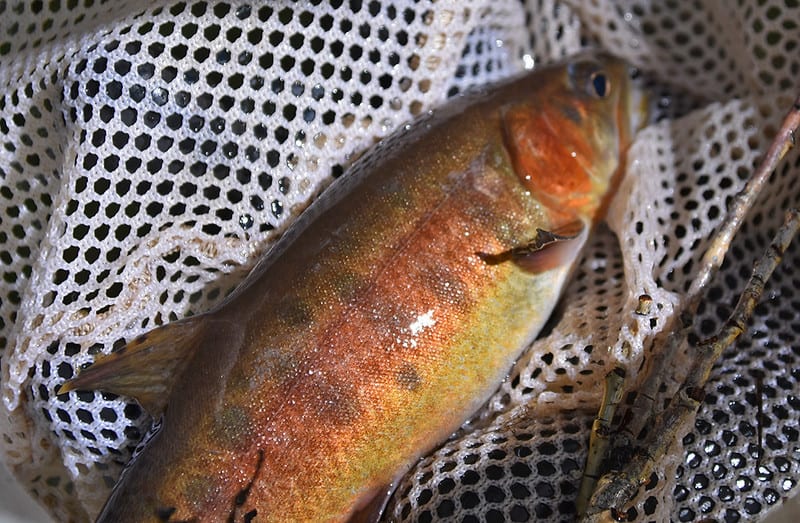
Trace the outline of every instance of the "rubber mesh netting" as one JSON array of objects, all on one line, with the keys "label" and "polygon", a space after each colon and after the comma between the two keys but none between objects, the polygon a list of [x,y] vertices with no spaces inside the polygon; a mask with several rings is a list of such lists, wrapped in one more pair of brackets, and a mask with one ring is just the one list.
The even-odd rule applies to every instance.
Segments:
[{"label": "rubber mesh netting", "polygon": [[[713,231],[724,218],[726,200],[739,190],[800,87],[800,9],[797,0],[723,1],[492,1],[416,3],[359,1],[235,3],[64,0],[30,2],[0,1],[0,352],[2,356],[2,444],[7,465],[58,520],[84,521],[95,516],[151,419],[135,404],[112,395],[82,391],[56,397],[54,390],[83,364],[153,326],[205,310],[221,299],[310,200],[376,140],[459,92],[574,53],[586,46],[604,48],[634,64],[659,89],[662,118],[640,133],[629,154],[627,175],[604,226],[595,235],[565,296],[559,320],[547,335],[535,342],[479,417],[408,473],[388,507],[387,520],[571,521],[592,418],[599,404],[604,376],[617,362],[627,368],[632,388],[659,336],[669,330]],[[795,491],[800,471],[800,273],[800,245],[796,243],[771,281],[746,335],[718,362],[697,420],[687,427],[625,516],[638,521],[757,520]],[[696,319],[699,337],[714,334],[729,313],[751,270],[790,206],[799,204],[798,155],[796,149],[775,173],[738,236]],[[675,389],[680,360],[662,371],[666,396]],[[646,292],[654,299],[650,313],[635,315],[637,298]]]}]

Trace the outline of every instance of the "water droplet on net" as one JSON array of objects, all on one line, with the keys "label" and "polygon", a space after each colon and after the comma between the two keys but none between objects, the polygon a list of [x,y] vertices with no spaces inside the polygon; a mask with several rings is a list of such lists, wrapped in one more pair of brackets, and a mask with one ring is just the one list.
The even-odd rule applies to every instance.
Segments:
[{"label": "water droplet on net", "polygon": [[523,66],[525,70],[531,70],[533,69],[535,64],[535,60],[533,56],[529,54],[525,54],[522,58],[523,62]]},{"label": "water droplet on net", "polygon": [[251,228],[254,223],[254,220],[252,216],[248,214],[239,217],[239,225],[245,230]]},{"label": "water droplet on net", "polygon": [[153,100],[157,105],[162,106],[166,104],[168,100],[168,91],[163,88],[157,88],[153,90],[151,96]]}]

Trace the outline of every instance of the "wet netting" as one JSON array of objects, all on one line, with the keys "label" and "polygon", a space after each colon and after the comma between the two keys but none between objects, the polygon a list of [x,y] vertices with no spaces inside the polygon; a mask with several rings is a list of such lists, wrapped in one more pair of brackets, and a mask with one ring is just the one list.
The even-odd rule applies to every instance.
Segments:
[{"label": "wet netting", "polygon": [[[627,177],[570,284],[554,328],[527,351],[481,414],[445,445],[419,462],[400,484],[385,517],[393,521],[571,521],[592,418],[599,405],[605,374],[619,363],[634,382],[674,319],[711,235],[724,219],[726,203],[741,187],[800,88],[800,7],[797,0],[721,1],[593,1],[517,0],[419,2],[343,0],[301,2],[8,1],[0,2],[0,355],[3,359],[0,434],[5,462],[19,480],[59,521],[84,521],[95,516],[151,420],[136,403],[97,391],[55,395],[55,390],[84,364],[154,326],[205,310],[222,299],[305,206],[371,144],[454,94],[575,53],[585,46],[600,47],[626,59],[657,87],[662,118],[641,132],[629,152]],[[800,244],[795,244],[771,281],[745,336],[715,366],[698,419],[686,428],[624,516],[635,521],[758,520],[796,491],[800,468]],[[800,157],[795,149],[776,171],[736,239],[696,318],[698,337],[714,335],[732,309],[756,259],[764,251],[787,209],[800,201]],[[665,395],[675,390],[679,360],[661,370]],[[636,315],[638,296],[652,296],[651,310]]]}]

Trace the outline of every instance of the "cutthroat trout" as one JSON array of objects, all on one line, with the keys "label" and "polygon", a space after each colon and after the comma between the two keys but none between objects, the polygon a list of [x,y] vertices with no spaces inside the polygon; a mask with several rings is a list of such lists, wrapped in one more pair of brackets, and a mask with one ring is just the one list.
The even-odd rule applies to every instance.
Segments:
[{"label": "cutthroat trout", "polygon": [[600,219],[617,179],[633,132],[642,124],[642,98],[631,84],[627,66],[604,55],[583,55],[472,95],[456,98],[401,133],[378,144],[304,212],[231,295],[212,311],[154,329],[97,361],[60,390],[98,389],[135,397],[155,418],[157,427],[123,473],[98,521],[344,521],[376,517],[391,483],[417,459],[445,439],[485,402],[548,318],[594,222]]}]

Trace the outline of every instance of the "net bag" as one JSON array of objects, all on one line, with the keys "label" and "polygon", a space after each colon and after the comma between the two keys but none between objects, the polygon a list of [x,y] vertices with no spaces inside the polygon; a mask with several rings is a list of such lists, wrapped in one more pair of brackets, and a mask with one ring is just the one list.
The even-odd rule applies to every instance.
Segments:
[{"label": "net bag", "polygon": [[[726,202],[739,190],[800,87],[800,7],[796,0],[668,2],[516,0],[419,2],[342,0],[303,2],[65,1],[0,3],[0,397],[0,437],[5,462],[20,482],[60,521],[85,521],[95,516],[152,420],[131,400],[93,391],[56,396],[55,389],[87,362],[155,326],[210,308],[225,296],[302,209],[370,145],[454,94],[592,47],[605,49],[638,67],[660,95],[660,119],[639,134],[628,156],[628,172],[604,224],[593,238],[567,291],[555,326],[526,352],[487,406],[446,444],[419,462],[398,487],[384,518],[393,521],[571,521],[591,423],[606,373],[617,364],[626,367],[633,386],[674,319],[711,236],[725,217]],[[759,520],[797,490],[800,405],[800,247],[794,246],[776,272],[746,334],[716,365],[702,408],[625,515],[635,521]],[[698,338],[714,334],[722,324],[788,207],[798,205],[800,157],[795,149],[774,174],[737,238],[696,319]],[[686,353],[662,373],[664,397],[676,388]],[[654,301],[648,314],[635,314],[637,298],[646,292]]]}]

